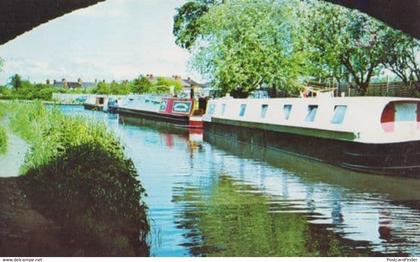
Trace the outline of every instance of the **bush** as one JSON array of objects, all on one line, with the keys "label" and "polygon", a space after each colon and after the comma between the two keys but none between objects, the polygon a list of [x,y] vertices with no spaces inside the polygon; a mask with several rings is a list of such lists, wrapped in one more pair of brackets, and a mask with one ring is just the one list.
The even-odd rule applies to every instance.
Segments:
[{"label": "bush", "polygon": [[125,158],[123,148],[118,140],[109,132],[103,124],[80,117],[73,117],[65,116],[56,109],[48,110],[40,103],[33,104],[14,104],[15,111],[11,119],[12,128],[18,132],[30,145],[30,149],[25,158],[25,163],[23,169],[26,180],[26,188],[28,193],[34,201],[34,206],[47,216],[59,223],[70,240],[74,236],[82,247],[88,247],[83,255],[148,255],[148,247],[146,243],[146,237],[149,231],[149,227],[146,216],[147,208],[140,198],[144,195],[144,190],[137,178],[137,172],[131,160]]},{"label": "bush", "polygon": [[[148,249],[145,238],[149,229],[145,212],[146,208],[144,204],[140,204],[140,196],[145,192],[136,178],[136,170],[131,160],[123,160],[115,156],[112,152],[94,143],[88,143],[66,149],[66,153],[55,157],[41,166],[32,168],[26,172],[28,189],[30,188],[31,196],[38,203],[42,204],[37,206],[43,213],[64,225],[66,234],[72,236],[86,236],[78,242],[84,242],[82,246],[91,246],[86,255],[148,255]],[[133,254],[131,247],[136,247]],[[49,203],[47,207],[44,203]]]}]

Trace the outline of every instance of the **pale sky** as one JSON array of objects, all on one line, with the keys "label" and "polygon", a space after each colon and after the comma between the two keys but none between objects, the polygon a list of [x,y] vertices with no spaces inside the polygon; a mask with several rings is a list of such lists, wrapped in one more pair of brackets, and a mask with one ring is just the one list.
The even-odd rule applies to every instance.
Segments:
[{"label": "pale sky", "polygon": [[47,79],[58,80],[65,78],[70,81],[80,77],[85,81],[91,81],[95,79],[118,80],[132,79],[140,74],[171,75],[175,74],[197,78],[198,76],[189,72],[187,68],[189,53],[175,45],[172,33],[173,17],[177,8],[183,4],[186,0],[108,0],[103,3],[71,13],[42,25],[29,32],[24,34],[0,47],[0,56],[6,61],[0,76],[0,83],[5,83],[12,74],[19,73],[26,79],[38,82],[43,82]]}]

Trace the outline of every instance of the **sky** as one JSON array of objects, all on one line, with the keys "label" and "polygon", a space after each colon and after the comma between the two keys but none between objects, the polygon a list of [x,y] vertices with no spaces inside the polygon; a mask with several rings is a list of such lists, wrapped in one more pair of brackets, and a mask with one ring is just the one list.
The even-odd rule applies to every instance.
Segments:
[{"label": "sky", "polygon": [[177,13],[175,9],[183,4],[186,0],[108,0],[102,3],[80,10],[71,13],[42,25],[1,46],[0,47],[0,57],[5,61],[0,77],[0,84],[6,84],[12,74],[19,73],[25,79],[36,82],[43,82],[47,79],[58,80],[65,78],[69,81],[75,81],[80,77],[83,81],[106,80],[119,80],[132,79],[141,74],[149,74],[171,76],[176,74],[185,77],[190,76],[200,81],[199,75],[189,72],[188,67],[189,53],[176,45],[172,34],[173,16]]}]

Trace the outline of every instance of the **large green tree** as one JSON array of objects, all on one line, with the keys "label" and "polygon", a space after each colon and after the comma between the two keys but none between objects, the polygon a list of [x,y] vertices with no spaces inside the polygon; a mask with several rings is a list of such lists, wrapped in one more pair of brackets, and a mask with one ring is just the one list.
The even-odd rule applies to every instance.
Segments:
[{"label": "large green tree", "polygon": [[415,86],[420,89],[418,83],[420,80],[420,41],[410,36],[396,30],[390,29],[387,35],[386,48],[387,52],[385,57],[384,66],[391,71],[403,81],[405,85],[410,87]]},{"label": "large green tree", "polygon": [[319,78],[326,78],[333,77],[339,80],[345,80],[349,76],[357,89],[362,95],[366,92],[372,77],[380,71],[387,55],[387,43],[389,28],[384,24],[357,11],[335,5],[317,1],[313,1],[309,5],[307,16],[304,20],[306,25],[307,32],[307,49],[310,55],[309,64],[312,70],[312,74]]},{"label": "large green tree", "polygon": [[297,85],[298,79],[304,72],[304,52],[301,48],[299,35],[297,31],[299,26],[296,11],[300,1],[245,0],[229,0],[222,4],[213,7],[198,20],[200,27],[200,40],[196,41],[193,51],[192,67],[206,77],[212,80],[215,85],[226,92],[235,92],[246,93],[262,86],[267,86],[287,92],[291,92]]},{"label": "large green tree", "polygon": [[200,30],[199,19],[205,14],[209,11],[210,7],[225,2],[222,0],[190,0],[183,5],[179,8],[177,8],[177,13],[174,18],[173,33],[176,38],[176,44],[182,47],[187,49],[191,49],[200,34]]}]

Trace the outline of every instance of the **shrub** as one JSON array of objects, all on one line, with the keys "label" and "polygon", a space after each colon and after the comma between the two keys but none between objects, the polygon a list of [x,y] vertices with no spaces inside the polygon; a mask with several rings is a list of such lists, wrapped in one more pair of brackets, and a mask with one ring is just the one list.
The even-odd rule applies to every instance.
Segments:
[{"label": "shrub", "polygon": [[[33,167],[26,172],[28,178],[27,184],[33,198],[38,203],[42,204],[37,206],[43,213],[64,225],[64,229],[68,237],[75,236],[84,236],[80,242],[84,242],[82,246],[91,246],[86,255],[148,255],[148,250],[145,238],[149,229],[146,216],[146,206],[140,202],[140,196],[145,192],[136,178],[136,170],[131,160],[124,160],[114,156],[112,151],[107,150],[95,143],[87,143],[67,148],[65,153],[52,158],[49,162],[37,167]],[[129,247],[136,247],[133,254]],[[47,206],[41,203],[49,203]]]},{"label": "shrub", "polygon": [[131,160],[125,158],[123,148],[118,140],[106,129],[105,125],[79,117],[70,117],[64,115],[56,109],[48,110],[40,103],[14,105],[15,111],[11,119],[11,126],[16,131],[30,144],[30,149],[25,158],[25,163],[23,169],[26,181],[26,190],[33,200],[34,206],[47,216],[60,223],[69,239],[74,236],[82,247],[88,247],[83,255],[148,255],[148,247],[146,243],[146,237],[149,231],[149,227],[146,216],[147,208],[141,198],[144,194],[144,190],[137,178],[137,172]]}]

